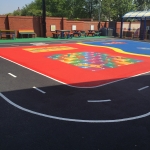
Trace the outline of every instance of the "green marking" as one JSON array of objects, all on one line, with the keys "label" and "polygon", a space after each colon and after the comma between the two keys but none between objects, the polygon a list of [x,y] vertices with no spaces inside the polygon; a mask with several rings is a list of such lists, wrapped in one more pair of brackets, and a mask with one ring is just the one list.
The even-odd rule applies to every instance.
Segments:
[{"label": "green marking", "polygon": [[[34,38],[16,38],[15,40],[9,39],[0,39],[0,43],[18,43],[23,42],[27,43],[38,42],[47,42],[51,41],[49,42],[62,41],[74,41],[78,42],[77,40],[82,39],[82,40],[86,39],[84,40],[91,39],[98,39],[102,38],[100,39],[105,38],[109,38],[107,36],[103,36],[97,37],[98,36],[94,37],[76,37],[78,38],[74,37],[71,39],[58,39],[49,37],[47,38],[38,37]],[[79,41],[79,43],[80,42],[82,41]]]}]

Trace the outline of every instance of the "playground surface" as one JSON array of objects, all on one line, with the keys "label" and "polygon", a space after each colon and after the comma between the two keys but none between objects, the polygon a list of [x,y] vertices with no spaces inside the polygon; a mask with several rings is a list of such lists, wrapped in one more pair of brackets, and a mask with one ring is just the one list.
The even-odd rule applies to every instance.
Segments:
[{"label": "playground surface", "polygon": [[39,44],[32,46],[25,46],[9,47],[4,50],[0,51],[1,56],[14,62],[21,65],[31,69],[59,82],[73,87],[82,87],[87,88],[101,86],[117,80],[120,80],[134,76],[139,75],[146,72],[149,72],[150,54],[149,43],[136,42],[124,40],[109,40],[107,41],[90,42],[78,43],[54,44]]},{"label": "playground surface", "polygon": [[[37,150],[44,146],[44,150],[50,149],[66,149],[64,150],[77,149],[95,150],[102,149],[107,150],[130,149],[139,149],[144,148],[144,150],[150,148],[149,142],[150,136],[149,127],[150,107],[149,90],[150,86],[149,82],[150,68],[150,43],[112,38],[94,39],[92,38],[88,40],[61,41],[52,41],[54,42],[45,41],[9,43],[2,43],[0,50],[0,84],[0,95],[2,119],[4,130],[2,133],[3,137],[8,127],[6,123],[10,122],[18,136],[14,137],[16,141],[11,141],[8,132],[6,137],[2,140],[10,140],[7,147],[3,143],[1,147],[7,149],[11,147],[14,143],[18,144],[22,137],[25,137],[25,143],[31,145],[23,144],[25,149],[33,149],[33,145],[36,145]],[[33,139],[32,137],[35,132],[40,135]],[[10,120],[11,117],[18,121],[14,122]],[[22,133],[24,127],[27,134]],[[33,132],[29,129],[33,125]],[[11,114],[7,113],[9,108]],[[41,140],[41,145],[37,142]],[[36,140],[35,144],[31,144]],[[32,136],[29,137],[30,132]]]}]

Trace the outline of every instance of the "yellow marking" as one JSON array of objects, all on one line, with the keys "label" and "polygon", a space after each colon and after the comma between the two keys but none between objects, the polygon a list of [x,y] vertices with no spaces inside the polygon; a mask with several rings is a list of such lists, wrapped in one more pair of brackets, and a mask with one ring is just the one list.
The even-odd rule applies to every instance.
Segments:
[{"label": "yellow marking", "polygon": [[78,66],[91,67],[98,68],[102,68],[102,65],[90,64],[79,63],[74,65]]},{"label": "yellow marking", "polygon": [[115,62],[119,65],[127,65],[132,64],[134,63],[124,62]]},{"label": "yellow marking", "polygon": [[91,64],[90,63],[90,67],[99,68],[101,68],[101,65]]},{"label": "yellow marking", "polygon": [[116,52],[130,55],[142,56],[146,57],[150,57],[150,56],[142,54],[138,54],[127,52],[124,51],[118,48],[111,47],[105,46],[92,45],[88,44],[78,43],[77,44],[88,46],[97,47],[109,48]]},{"label": "yellow marking", "polygon": [[82,66],[86,67],[90,66],[88,64],[80,63],[79,62],[78,66]]},{"label": "yellow marking", "polygon": [[68,58],[70,59],[66,58],[67,59],[70,61],[75,60],[77,59],[75,58]]},{"label": "yellow marking", "polygon": [[54,46],[52,47],[46,47],[34,48],[30,48],[22,49],[33,53],[47,52],[53,51],[57,51],[70,50],[78,49],[76,48],[65,46]]}]

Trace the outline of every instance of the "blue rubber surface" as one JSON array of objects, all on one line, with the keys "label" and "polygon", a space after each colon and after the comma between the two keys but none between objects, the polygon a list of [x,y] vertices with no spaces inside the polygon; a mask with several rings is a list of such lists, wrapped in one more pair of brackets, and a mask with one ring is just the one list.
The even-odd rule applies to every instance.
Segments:
[{"label": "blue rubber surface", "polygon": [[138,41],[122,40],[111,40],[109,41],[105,41],[89,42],[85,42],[85,44],[95,45],[100,46],[107,46],[121,49],[126,52],[138,54],[145,55],[150,55],[150,43],[142,42]]}]

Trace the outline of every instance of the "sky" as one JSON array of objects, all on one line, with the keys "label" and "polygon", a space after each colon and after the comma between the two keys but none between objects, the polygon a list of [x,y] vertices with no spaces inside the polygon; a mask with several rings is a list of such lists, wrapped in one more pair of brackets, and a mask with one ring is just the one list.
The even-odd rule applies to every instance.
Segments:
[{"label": "sky", "polygon": [[28,4],[32,2],[33,1],[35,0],[0,0],[0,14],[4,14],[8,13],[13,12],[13,11],[18,9],[19,6],[20,10],[24,5],[25,7],[25,4]]}]

